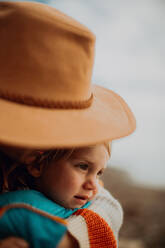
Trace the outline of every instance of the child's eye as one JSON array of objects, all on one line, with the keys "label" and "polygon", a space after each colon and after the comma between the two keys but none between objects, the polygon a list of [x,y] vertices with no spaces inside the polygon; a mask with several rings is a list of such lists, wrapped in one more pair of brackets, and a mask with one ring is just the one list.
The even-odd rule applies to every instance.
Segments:
[{"label": "child's eye", "polygon": [[103,171],[102,170],[98,172],[97,175],[98,176],[99,176],[103,175]]},{"label": "child's eye", "polygon": [[78,167],[82,170],[86,171],[88,168],[89,167],[88,164],[79,164]]}]

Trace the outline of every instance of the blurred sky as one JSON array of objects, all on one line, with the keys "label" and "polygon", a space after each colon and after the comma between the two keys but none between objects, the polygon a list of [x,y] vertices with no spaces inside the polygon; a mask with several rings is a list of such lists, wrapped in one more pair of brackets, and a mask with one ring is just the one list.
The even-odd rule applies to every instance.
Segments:
[{"label": "blurred sky", "polygon": [[115,91],[125,99],[135,114],[137,121],[137,130],[133,135],[113,142],[112,158],[110,162],[112,166],[119,167],[130,172],[132,176],[137,182],[148,186],[165,187],[165,158],[164,143],[165,133],[164,129],[165,125],[165,27],[165,1],[161,0],[77,0],[56,0],[48,1],[41,1],[42,2],[49,4],[75,18],[82,23],[88,26],[96,35],[96,55],[92,81]]}]

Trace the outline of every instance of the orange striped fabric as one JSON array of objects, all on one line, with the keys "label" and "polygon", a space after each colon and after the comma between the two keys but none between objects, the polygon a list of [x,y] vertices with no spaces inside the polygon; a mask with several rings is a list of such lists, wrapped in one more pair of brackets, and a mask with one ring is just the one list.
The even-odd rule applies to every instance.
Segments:
[{"label": "orange striped fabric", "polygon": [[89,237],[90,248],[117,248],[117,243],[114,235],[111,229],[104,219],[101,217],[96,213],[91,210],[87,209],[79,209],[73,214],[76,215],[80,215],[84,218],[88,229],[88,233]]}]

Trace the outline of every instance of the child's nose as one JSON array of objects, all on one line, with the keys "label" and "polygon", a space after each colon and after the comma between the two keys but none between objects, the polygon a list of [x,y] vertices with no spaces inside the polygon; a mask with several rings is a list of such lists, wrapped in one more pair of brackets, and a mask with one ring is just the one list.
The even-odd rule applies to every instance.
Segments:
[{"label": "child's nose", "polygon": [[84,185],[84,188],[87,190],[92,190],[96,191],[98,187],[98,183],[97,180],[98,182],[97,178],[93,178],[91,177],[89,178],[88,178]]}]

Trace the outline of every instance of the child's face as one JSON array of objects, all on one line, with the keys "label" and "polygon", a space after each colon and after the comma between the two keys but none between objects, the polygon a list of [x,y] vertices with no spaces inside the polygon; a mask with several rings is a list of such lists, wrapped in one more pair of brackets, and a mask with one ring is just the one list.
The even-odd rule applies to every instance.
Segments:
[{"label": "child's face", "polygon": [[92,147],[82,148],[75,150],[69,158],[50,163],[50,165],[43,167],[40,177],[37,180],[37,188],[46,195],[53,200],[66,208],[78,208],[84,205],[93,195],[97,191],[98,179],[99,175],[101,175],[106,167],[109,157],[109,155],[105,145],[97,145]]}]

